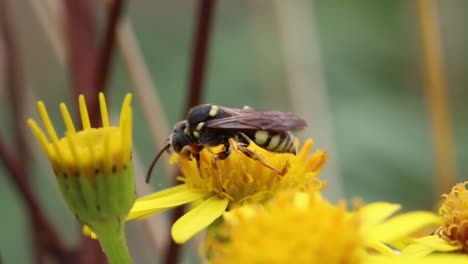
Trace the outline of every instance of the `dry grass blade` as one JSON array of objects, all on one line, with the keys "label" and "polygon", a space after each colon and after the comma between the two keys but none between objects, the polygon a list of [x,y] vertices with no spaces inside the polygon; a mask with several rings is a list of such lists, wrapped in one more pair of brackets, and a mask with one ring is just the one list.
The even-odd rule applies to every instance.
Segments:
[{"label": "dry grass blade", "polygon": [[[165,143],[170,131],[169,125],[160,101],[156,86],[150,75],[147,67],[137,43],[132,27],[129,20],[124,18],[121,22],[118,31],[118,43],[124,64],[129,77],[133,84],[138,100],[143,111],[146,122],[150,128],[151,138],[156,149],[162,148]],[[163,157],[163,161],[159,164],[164,164],[165,174],[169,176],[173,175],[174,171],[167,161],[167,157]]]},{"label": "dry grass blade", "polygon": [[328,99],[322,66],[320,59],[318,43],[316,31],[314,27],[313,11],[307,1],[284,1],[278,0],[274,2],[276,8],[285,63],[288,86],[292,107],[296,113],[309,119],[309,126],[305,131],[306,134],[312,136],[320,148],[324,148],[334,157],[327,162],[327,170],[322,172],[322,176],[329,182],[329,187],[324,191],[330,199],[336,200],[343,196],[342,185],[339,175],[339,171],[335,141],[330,112],[328,104]]},{"label": "dry grass blade", "polygon": [[[144,220],[145,228],[148,232],[142,238],[150,243],[143,242],[144,245],[150,244],[153,254],[157,255],[157,257],[161,257],[168,244],[169,230],[170,230],[168,222],[165,220],[161,214],[157,214],[148,218]],[[146,167],[142,165],[140,157],[137,151],[133,150],[133,162],[136,175],[146,175]],[[136,181],[136,187],[138,196],[149,194],[154,192],[153,188],[141,179]]]},{"label": "dry grass blade", "polygon": [[33,11],[35,12],[43,29],[44,30],[58,60],[60,65],[64,66],[66,62],[66,57],[64,43],[64,35],[63,20],[64,22],[63,13],[63,4],[61,1],[53,0],[32,0],[31,3]]},{"label": "dry grass blade", "polygon": [[435,167],[435,180],[434,184],[435,188],[434,198],[438,201],[441,194],[449,192],[452,186],[456,181],[456,166],[454,150],[454,144],[452,128],[452,118],[449,107],[448,90],[444,66],[441,40],[439,30],[439,21],[437,15],[437,9],[436,2],[431,0],[417,0],[417,9],[420,29],[422,53],[424,75],[425,79],[425,90],[429,113],[432,125],[433,156]]}]

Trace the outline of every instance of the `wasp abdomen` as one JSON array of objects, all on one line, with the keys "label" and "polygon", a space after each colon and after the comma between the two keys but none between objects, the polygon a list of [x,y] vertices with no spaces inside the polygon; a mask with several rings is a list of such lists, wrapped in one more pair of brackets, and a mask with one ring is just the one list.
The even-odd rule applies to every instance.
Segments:
[{"label": "wasp abdomen", "polygon": [[282,153],[286,152],[295,154],[296,152],[295,139],[291,132],[287,131],[280,132],[276,132],[261,130],[256,131],[251,131],[250,133],[246,133],[247,136],[259,146],[265,149],[273,152]]}]

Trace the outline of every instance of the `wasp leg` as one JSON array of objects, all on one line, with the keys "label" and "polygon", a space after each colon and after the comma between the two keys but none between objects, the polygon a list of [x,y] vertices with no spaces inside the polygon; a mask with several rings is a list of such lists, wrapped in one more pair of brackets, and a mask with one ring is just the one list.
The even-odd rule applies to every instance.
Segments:
[{"label": "wasp leg", "polygon": [[287,173],[289,165],[289,161],[287,161],[284,167],[283,167],[281,171],[273,167],[266,162],[255,152],[247,148],[248,145],[244,143],[239,142],[238,144],[237,142],[237,149],[245,155],[250,158],[259,162],[266,167],[270,169],[276,173],[281,176],[283,176]]},{"label": "wasp leg", "polygon": [[198,170],[201,176],[200,165],[200,153],[203,149],[204,148],[203,146],[199,146],[195,145],[196,146],[191,146],[191,152],[193,157],[195,158],[197,165]]},{"label": "wasp leg", "polygon": [[207,148],[207,149],[210,153],[214,155],[215,153],[211,148]]},{"label": "wasp leg", "polygon": [[229,144],[229,143],[225,144],[224,145],[224,150],[218,153],[215,153],[212,157],[211,161],[212,165],[215,170],[218,177],[218,182],[220,187],[224,190],[224,188],[222,185],[222,180],[221,175],[216,163],[216,160],[223,160],[227,158],[230,154],[231,152],[231,148]]},{"label": "wasp leg", "polygon": [[218,153],[216,153],[212,156],[212,160],[211,161],[214,168],[217,169],[216,160],[223,160],[227,158],[230,154],[231,152],[231,148],[229,144],[224,145],[225,149],[222,151]]},{"label": "wasp leg", "polygon": [[183,147],[181,151],[178,154],[183,157],[191,161],[192,160],[192,156],[191,158],[193,152],[192,151],[191,147],[190,146],[186,146],[184,147]]},{"label": "wasp leg", "polygon": [[202,176],[200,168],[200,152],[202,151],[203,147],[204,146],[192,145],[187,145],[180,151],[179,155],[184,157],[191,161],[192,159],[192,155],[194,159],[195,158],[197,165],[198,171],[200,176]]},{"label": "wasp leg", "polygon": [[194,153],[193,154],[193,155],[196,161],[197,167],[200,175],[201,177],[200,162],[200,152],[196,152]]}]

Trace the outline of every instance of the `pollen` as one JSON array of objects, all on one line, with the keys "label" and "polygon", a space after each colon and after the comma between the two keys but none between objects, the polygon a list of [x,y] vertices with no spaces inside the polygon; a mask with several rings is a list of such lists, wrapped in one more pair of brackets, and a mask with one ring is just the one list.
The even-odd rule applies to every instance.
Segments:
[{"label": "pollen", "polygon": [[443,217],[444,223],[437,231],[437,234],[443,239],[451,243],[452,244],[461,246],[464,252],[468,252],[468,191],[466,187],[468,185],[468,181],[466,182],[460,183],[454,186],[449,194],[442,195],[445,199],[445,200],[439,210],[439,214]]},{"label": "pollen", "polygon": [[[196,161],[174,154],[170,161],[180,166],[183,176],[179,177],[180,181],[184,182],[190,189],[206,193],[213,193],[221,198],[226,198],[230,200],[230,206],[243,205],[244,203],[257,202],[261,203],[272,197],[274,193],[286,189],[304,190],[312,187],[318,190],[326,186],[317,177],[327,159],[326,151],[318,150],[310,154],[314,142],[309,138],[297,155],[289,153],[274,153],[257,146],[252,141],[248,148],[257,153],[263,161],[277,170],[275,171],[258,161],[248,157],[235,148],[235,142],[231,141],[232,153],[224,160],[216,160],[215,167],[212,162],[213,154],[221,151],[221,147],[205,149],[200,153],[200,169],[197,168]],[[287,171],[282,175],[278,174],[278,171]]]},{"label": "pollen", "polygon": [[265,206],[255,205],[249,205],[238,208],[224,214],[224,223],[209,233],[206,245],[207,257],[210,263],[348,263],[359,263],[363,256],[362,251],[362,240],[360,217],[359,213],[347,214],[344,203],[335,206],[323,199],[317,191],[310,192],[280,192],[269,202]]}]

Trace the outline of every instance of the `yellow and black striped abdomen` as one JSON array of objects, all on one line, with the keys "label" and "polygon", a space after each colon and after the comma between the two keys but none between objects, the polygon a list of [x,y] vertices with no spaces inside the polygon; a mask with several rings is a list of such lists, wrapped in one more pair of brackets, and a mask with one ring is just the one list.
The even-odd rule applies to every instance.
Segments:
[{"label": "yellow and black striped abdomen", "polygon": [[267,150],[274,152],[281,153],[286,153],[284,152],[296,154],[295,138],[292,133],[288,131],[278,132],[260,130],[258,131],[252,131],[246,135],[259,146]]}]

